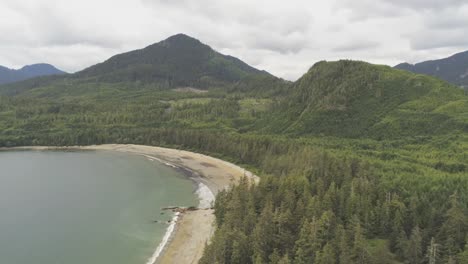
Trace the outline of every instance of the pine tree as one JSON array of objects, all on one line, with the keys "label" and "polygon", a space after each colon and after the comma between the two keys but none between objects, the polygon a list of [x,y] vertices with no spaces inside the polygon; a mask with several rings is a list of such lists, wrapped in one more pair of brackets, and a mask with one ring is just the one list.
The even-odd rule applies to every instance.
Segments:
[{"label": "pine tree", "polygon": [[465,246],[465,248],[463,252],[459,253],[458,257],[457,255],[458,264],[468,264],[468,241]]},{"label": "pine tree", "polygon": [[441,229],[439,236],[442,240],[444,245],[444,249],[447,255],[452,255],[457,253],[461,250],[464,245],[465,241],[464,241],[467,234],[468,226],[468,221],[464,211],[465,210],[461,205],[459,201],[458,194],[454,193],[450,198],[450,203],[451,207],[446,214],[446,219]]},{"label": "pine tree", "polygon": [[436,242],[434,237],[432,237],[430,243],[430,244],[427,249],[426,258],[428,264],[438,264],[440,252],[439,251],[439,246]]},{"label": "pine tree", "polygon": [[354,229],[353,244],[352,255],[355,262],[359,264],[364,264],[368,263],[368,261],[369,255],[366,247],[366,243],[362,228],[359,222],[355,225]]},{"label": "pine tree", "polygon": [[371,259],[372,259],[371,263],[380,264],[393,264],[394,262],[394,258],[390,251],[389,252],[388,245],[385,243],[379,243],[376,248],[372,255]]},{"label": "pine tree", "polygon": [[256,252],[256,260],[267,262],[269,256],[273,251],[273,240],[275,236],[274,233],[275,228],[272,221],[273,217],[273,213],[272,210],[273,206],[271,201],[268,201],[266,205],[261,214],[257,224],[254,230],[254,252]]},{"label": "pine tree", "polygon": [[339,255],[338,259],[340,264],[344,264],[351,263],[352,259],[351,252],[348,241],[346,233],[346,232],[342,227],[340,228],[343,230],[339,231],[339,235],[338,237],[339,241],[339,245],[338,247],[339,251]]},{"label": "pine tree", "polygon": [[248,263],[249,261],[249,256],[251,255],[250,248],[250,244],[248,240],[248,236],[243,233],[238,231],[239,232],[232,233],[230,237],[232,237],[232,247],[230,263],[234,264],[238,263],[239,264]]},{"label": "pine tree", "polygon": [[269,256],[269,262],[267,263],[272,264],[278,264],[280,262],[281,258],[280,253],[279,255],[278,249],[274,249],[273,253]]},{"label": "pine tree", "polygon": [[317,254],[317,259],[315,263],[318,264],[335,264],[336,262],[336,255],[334,250],[332,246],[328,243],[324,246],[324,247],[322,251]]},{"label": "pine tree", "polygon": [[232,247],[232,252],[230,260],[230,263],[243,263],[243,256],[245,256],[245,252],[241,252],[243,251],[241,247],[243,246],[241,245],[240,245],[238,241],[234,241]]},{"label": "pine tree", "polygon": [[290,259],[288,254],[284,255],[278,263],[279,264],[290,264],[292,263]]},{"label": "pine tree", "polygon": [[318,244],[317,237],[317,226],[316,221],[314,218],[311,222],[307,220],[304,222],[300,231],[299,237],[295,245],[295,254],[294,263],[300,264],[304,264],[313,263],[315,259],[315,253],[320,249],[320,245]]},{"label": "pine tree", "polygon": [[408,242],[408,247],[406,253],[406,259],[411,263],[420,263],[422,260],[422,253],[423,255],[422,248],[422,236],[420,230],[418,226],[416,226],[412,231],[410,238]]}]

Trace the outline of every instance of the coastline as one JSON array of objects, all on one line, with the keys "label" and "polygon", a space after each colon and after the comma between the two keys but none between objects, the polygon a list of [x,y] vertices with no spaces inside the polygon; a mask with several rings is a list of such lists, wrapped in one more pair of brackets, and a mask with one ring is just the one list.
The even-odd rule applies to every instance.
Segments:
[{"label": "coastline", "polygon": [[201,154],[182,150],[140,145],[107,144],[103,145],[58,147],[49,147],[43,146],[4,148],[0,150],[60,150],[64,151],[83,150],[96,150],[115,151],[144,156],[150,160],[155,160],[182,172],[186,176],[193,181],[197,187],[196,192],[199,199],[199,210],[176,213],[164,236],[163,240],[146,264],[167,263],[197,263],[202,256],[205,244],[208,243],[215,230],[214,223],[215,219],[211,205],[217,193],[233,184],[237,183],[241,177],[245,176],[255,183],[259,181],[258,177],[252,173],[234,164],[215,158]]}]

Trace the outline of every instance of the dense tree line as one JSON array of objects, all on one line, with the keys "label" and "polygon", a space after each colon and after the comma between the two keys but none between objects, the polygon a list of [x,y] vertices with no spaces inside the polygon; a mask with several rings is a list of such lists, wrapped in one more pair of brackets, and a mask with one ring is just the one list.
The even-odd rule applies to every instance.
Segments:
[{"label": "dense tree line", "polygon": [[466,221],[466,207],[462,205],[456,192],[450,196],[450,207],[436,223],[423,218],[422,209],[417,195],[410,197],[407,202],[396,193],[386,192],[377,179],[367,172],[365,166],[359,163],[351,162],[341,168],[328,171],[313,170],[296,177],[277,178],[277,177],[264,178],[259,186],[250,185],[244,181],[230,192],[221,192],[215,206],[218,229],[211,243],[207,248],[201,263],[394,263],[398,261],[406,263],[467,263],[465,246],[467,230]]}]

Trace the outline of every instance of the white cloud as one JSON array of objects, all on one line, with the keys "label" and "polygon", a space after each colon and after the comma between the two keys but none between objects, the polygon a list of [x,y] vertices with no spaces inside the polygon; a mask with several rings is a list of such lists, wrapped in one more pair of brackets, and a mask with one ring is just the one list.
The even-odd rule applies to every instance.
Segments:
[{"label": "white cloud", "polygon": [[1,0],[0,5],[0,66],[17,67],[38,62],[49,62],[67,71],[73,72],[102,61],[117,53],[144,47],[178,33],[188,34],[224,53],[235,56],[256,67],[267,70],[276,75],[293,80],[301,75],[318,60],[357,59],[392,65],[402,61],[413,62],[447,56],[463,49],[468,49],[468,43],[465,39],[468,28],[468,7],[463,0],[344,0],[322,1],[293,0],[289,1],[269,0],[252,1],[246,0],[84,0],[79,1],[51,0]]}]

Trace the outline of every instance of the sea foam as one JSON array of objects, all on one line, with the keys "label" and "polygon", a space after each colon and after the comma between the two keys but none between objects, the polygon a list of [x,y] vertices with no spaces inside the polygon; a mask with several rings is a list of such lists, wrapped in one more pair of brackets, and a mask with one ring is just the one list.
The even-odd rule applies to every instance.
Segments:
[{"label": "sea foam", "polygon": [[[176,226],[178,219],[179,221],[180,213],[176,212],[161,242],[153,254],[148,260],[145,264],[154,264],[164,249],[171,238]],[[215,200],[215,196],[208,186],[201,182],[198,182],[196,193],[199,199],[199,203],[198,208],[201,209],[207,209],[211,208]],[[173,168],[177,168],[177,166],[167,162],[155,157],[147,155],[142,155],[146,157],[151,161],[157,161],[166,165]]]},{"label": "sea foam", "polygon": [[146,263],[147,264],[154,264],[167,244],[174,230],[176,225],[179,218],[180,213],[176,212],[168,228],[167,229],[165,234],[161,242],[158,246],[156,250]]},{"label": "sea foam", "polygon": [[201,209],[207,209],[211,208],[215,199],[215,197],[212,191],[204,184],[200,182],[198,184],[198,189],[197,187],[196,193],[199,198],[199,206],[197,206]]}]

